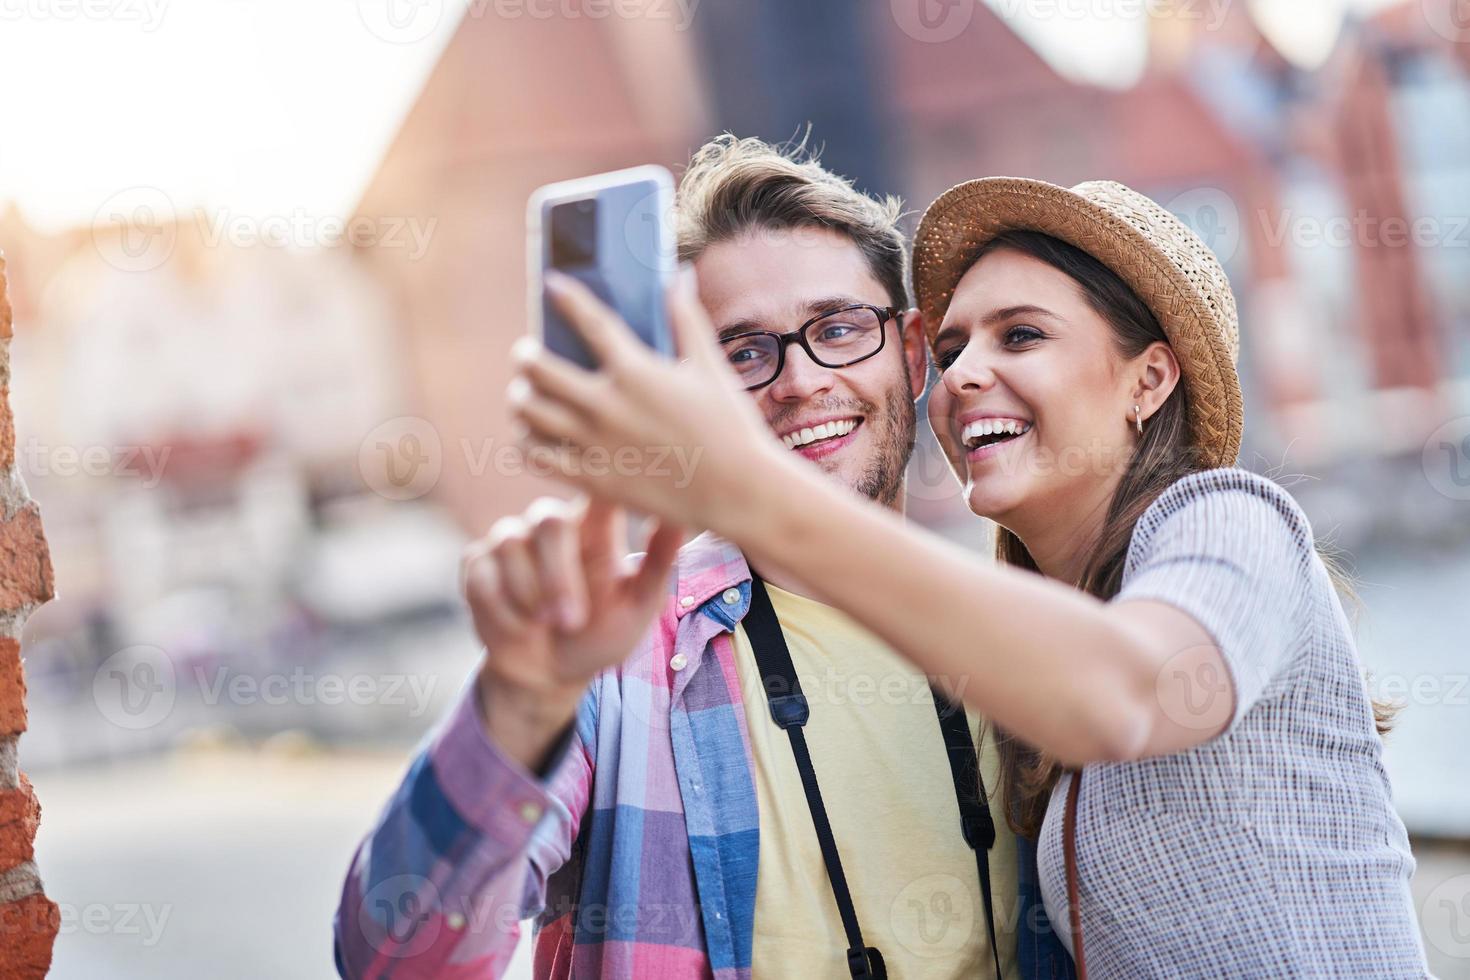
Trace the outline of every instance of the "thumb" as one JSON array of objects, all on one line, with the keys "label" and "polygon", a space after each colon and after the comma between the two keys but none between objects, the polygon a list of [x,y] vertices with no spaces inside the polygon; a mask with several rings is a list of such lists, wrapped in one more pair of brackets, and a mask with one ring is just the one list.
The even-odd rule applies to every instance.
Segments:
[{"label": "thumb", "polygon": [[683,543],[684,529],[680,525],[661,520],[649,540],[645,555],[630,585],[630,592],[636,604],[641,605],[653,602],[665,592],[669,574]]},{"label": "thumb", "polygon": [[696,273],[692,264],[684,263],[680,267],[675,279],[668,292],[667,309],[678,356],[701,363],[714,363],[718,361],[718,347],[714,341],[712,325],[698,298]]}]

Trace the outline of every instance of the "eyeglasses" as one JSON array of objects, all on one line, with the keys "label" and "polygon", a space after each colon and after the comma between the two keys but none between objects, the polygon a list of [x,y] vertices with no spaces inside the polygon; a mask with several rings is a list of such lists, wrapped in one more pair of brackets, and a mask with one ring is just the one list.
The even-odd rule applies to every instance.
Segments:
[{"label": "eyeglasses", "polygon": [[815,316],[796,330],[786,333],[751,331],[722,339],[721,344],[729,361],[749,392],[773,383],[783,369],[787,345],[798,344],[817,365],[832,369],[847,367],[872,357],[883,349],[886,337],[885,326],[890,319],[901,324],[901,312],[894,307],[882,308],[860,303]]}]

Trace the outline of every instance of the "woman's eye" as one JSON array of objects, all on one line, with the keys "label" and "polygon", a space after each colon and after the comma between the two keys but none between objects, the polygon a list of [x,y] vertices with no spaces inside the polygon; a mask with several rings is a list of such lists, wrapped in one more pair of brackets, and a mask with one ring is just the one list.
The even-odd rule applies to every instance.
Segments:
[{"label": "woman's eye", "polygon": [[948,369],[956,361],[963,350],[963,346],[957,346],[937,355],[936,360],[936,364],[941,372]]},{"label": "woman's eye", "polygon": [[1016,326],[1007,330],[1004,336],[1005,343],[1009,345],[1021,344],[1042,338],[1044,335],[1034,327],[1026,326]]}]

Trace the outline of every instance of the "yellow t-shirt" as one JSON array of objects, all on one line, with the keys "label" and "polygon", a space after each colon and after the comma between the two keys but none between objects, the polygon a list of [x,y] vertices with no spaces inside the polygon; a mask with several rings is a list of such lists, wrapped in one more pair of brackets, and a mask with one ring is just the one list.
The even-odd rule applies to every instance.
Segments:
[{"label": "yellow t-shirt", "polygon": [[[865,943],[881,950],[890,978],[984,978],[993,974],[984,911],[973,852],[964,841],[944,742],[926,677],[844,613],[813,600],[766,585],[811,712],[805,735]],[[845,936],[787,734],[772,721],[753,651],[743,628],[737,628],[733,641],[754,761],[760,832],[753,957],[754,977],[847,978]],[[1001,965],[1007,978],[1018,977],[1015,955],[1017,871],[1014,837],[1006,825],[997,792],[999,762],[989,737],[980,759],[998,836],[989,856]],[[972,736],[980,723],[971,715]]]}]

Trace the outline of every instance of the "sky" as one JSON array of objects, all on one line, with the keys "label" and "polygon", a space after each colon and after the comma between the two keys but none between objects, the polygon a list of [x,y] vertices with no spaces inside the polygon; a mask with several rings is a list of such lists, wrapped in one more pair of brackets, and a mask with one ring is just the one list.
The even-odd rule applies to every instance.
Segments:
[{"label": "sky", "polygon": [[[121,200],[161,200],[181,211],[200,208],[261,218],[300,215],[348,217],[467,6],[481,0],[0,0],[0,91],[7,93],[0,125],[0,206],[14,200],[32,223],[47,230],[88,224]],[[1065,75],[1101,84],[1124,85],[1137,76],[1145,52],[1141,11],[1158,0],[984,0]],[[1332,41],[1341,12],[1419,0],[1247,0],[1279,45],[1307,62]],[[1207,18],[1229,0],[1181,0]]]}]

